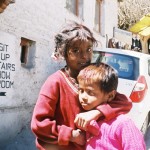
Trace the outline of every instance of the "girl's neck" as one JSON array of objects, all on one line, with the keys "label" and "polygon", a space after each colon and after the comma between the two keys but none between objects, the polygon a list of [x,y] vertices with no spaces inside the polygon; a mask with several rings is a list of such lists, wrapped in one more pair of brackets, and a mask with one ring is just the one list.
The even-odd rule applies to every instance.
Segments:
[{"label": "girl's neck", "polygon": [[78,89],[77,75],[72,74],[75,76],[71,76],[70,71],[69,73],[69,68],[68,70],[66,66],[64,69],[66,75],[72,84]]},{"label": "girl's neck", "polygon": [[71,69],[66,66],[65,67],[65,71],[68,75],[70,77],[76,80],[77,81],[78,72],[76,71],[71,70]]}]

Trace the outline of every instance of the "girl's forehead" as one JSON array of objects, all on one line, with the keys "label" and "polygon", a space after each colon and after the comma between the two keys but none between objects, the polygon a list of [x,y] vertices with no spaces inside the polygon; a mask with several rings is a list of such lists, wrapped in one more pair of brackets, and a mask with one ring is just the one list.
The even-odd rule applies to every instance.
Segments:
[{"label": "girl's forehead", "polygon": [[74,39],[70,42],[70,46],[76,47],[83,46],[93,46],[93,45],[92,41],[87,39],[87,40]]}]

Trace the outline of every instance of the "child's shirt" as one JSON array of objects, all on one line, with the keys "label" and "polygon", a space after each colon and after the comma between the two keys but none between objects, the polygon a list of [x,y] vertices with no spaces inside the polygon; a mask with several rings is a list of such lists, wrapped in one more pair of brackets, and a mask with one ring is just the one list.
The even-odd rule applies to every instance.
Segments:
[{"label": "child's shirt", "polygon": [[[115,118],[108,121],[104,120],[102,120],[97,123],[96,121],[91,124],[94,124],[95,129],[91,132],[90,133],[94,132],[94,135],[90,134],[87,131],[87,139],[86,150],[95,150],[93,149],[100,150],[146,150],[146,148],[143,136],[141,132],[135,125],[133,121],[125,115],[122,114]],[[99,130],[98,132],[98,128],[99,126]]]}]

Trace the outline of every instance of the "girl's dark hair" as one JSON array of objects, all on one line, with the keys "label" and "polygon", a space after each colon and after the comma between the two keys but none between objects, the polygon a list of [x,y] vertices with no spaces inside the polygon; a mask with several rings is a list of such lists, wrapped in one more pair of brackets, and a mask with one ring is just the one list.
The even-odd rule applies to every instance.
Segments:
[{"label": "girl's dark hair", "polygon": [[93,63],[89,66],[80,71],[80,72],[77,78],[80,83],[81,79],[86,84],[91,84],[95,83],[99,86],[100,90],[104,92],[104,93],[108,93],[112,91],[113,90],[117,90],[118,82],[118,73],[115,69],[108,65],[104,63],[100,62],[101,63]]},{"label": "girl's dark hair", "polygon": [[89,28],[88,28],[84,25],[83,24],[79,24],[76,22],[70,21],[70,23],[66,24],[60,32],[61,33],[58,33],[55,37],[55,52],[60,54],[61,56],[66,57],[67,51],[70,46],[71,43],[73,39],[84,41],[89,41],[89,39],[92,43],[94,45],[92,46],[97,45],[97,41],[94,37],[92,32],[91,32]]}]

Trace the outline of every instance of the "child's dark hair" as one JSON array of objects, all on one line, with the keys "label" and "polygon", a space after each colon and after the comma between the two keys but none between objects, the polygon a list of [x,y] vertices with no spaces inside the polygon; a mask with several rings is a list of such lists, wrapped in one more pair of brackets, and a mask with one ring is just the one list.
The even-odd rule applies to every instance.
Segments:
[{"label": "child's dark hair", "polygon": [[110,66],[104,63],[92,63],[91,65],[87,67],[80,71],[80,72],[77,78],[80,83],[81,79],[86,84],[91,84],[96,83],[99,87],[102,92],[107,93],[111,92],[113,90],[117,90],[118,82],[118,74],[116,70]]},{"label": "child's dark hair", "polygon": [[81,24],[79,24],[76,22],[71,21],[71,22],[66,25],[61,31],[61,32],[56,35],[55,38],[55,53],[56,53],[64,57],[65,59],[67,56],[67,51],[68,49],[71,45],[72,40],[77,39],[77,40],[86,41],[90,40],[92,42],[93,46],[96,45],[97,45],[97,41],[94,37],[92,31],[91,33],[90,29],[85,26]]}]

